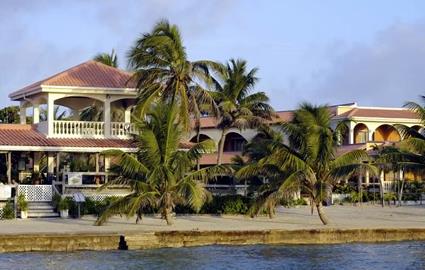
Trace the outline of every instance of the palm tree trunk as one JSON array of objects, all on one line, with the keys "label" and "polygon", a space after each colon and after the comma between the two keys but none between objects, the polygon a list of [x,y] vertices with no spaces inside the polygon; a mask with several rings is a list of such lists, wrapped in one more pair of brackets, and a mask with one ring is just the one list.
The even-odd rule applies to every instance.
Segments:
[{"label": "palm tree trunk", "polygon": [[381,204],[383,208],[385,204],[384,197],[384,185],[383,176],[383,172],[382,170],[379,177],[380,190]]},{"label": "palm tree trunk", "polygon": [[[199,143],[200,141],[200,124],[201,123],[197,122],[196,127],[196,142]],[[199,172],[200,169],[200,161],[199,157],[196,161],[196,167]]]},{"label": "palm tree trunk", "polygon": [[402,199],[404,186],[405,181],[404,177],[400,174],[401,187],[400,187],[398,199],[399,203],[399,206],[401,206]]},{"label": "palm tree trunk", "polygon": [[329,220],[325,213],[323,209],[322,203],[320,202],[318,203],[316,203],[316,207],[319,217],[323,224],[323,225],[327,225],[329,224]]},{"label": "palm tree trunk", "polygon": [[226,129],[223,129],[222,132],[218,145],[217,163],[217,165],[221,165],[222,161],[222,157],[224,149],[225,135]]},{"label": "palm tree trunk", "polygon": [[172,208],[170,207],[165,207],[163,211],[163,216],[165,219],[167,223],[167,225],[171,225],[173,224],[171,215],[172,211]]},{"label": "palm tree trunk", "polygon": [[315,214],[314,213],[314,199],[312,198],[310,198],[310,201],[311,215]]}]

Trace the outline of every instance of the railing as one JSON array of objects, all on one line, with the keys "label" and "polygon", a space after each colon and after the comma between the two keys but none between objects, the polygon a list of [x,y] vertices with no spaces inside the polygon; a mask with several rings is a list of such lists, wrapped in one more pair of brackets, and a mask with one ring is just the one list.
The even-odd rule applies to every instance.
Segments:
[{"label": "railing", "polygon": [[53,124],[53,133],[55,136],[68,137],[89,137],[104,136],[105,133],[104,122],[100,122],[78,121],[60,121],[56,120]]},{"label": "railing", "polygon": [[24,195],[26,200],[30,202],[45,202],[52,201],[52,195],[53,191],[52,189],[52,185],[18,185],[17,193],[18,195],[22,194]]},{"label": "railing", "polygon": [[383,187],[384,193],[391,192],[395,190],[394,188],[396,183],[395,181],[384,181],[383,183]]},{"label": "railing", "polygon": [[119,122],[112,122],[111,125],[111,136],[120,137],[126,137],[130,135],[135,133],[136,131],[135,125],[131,123]]}]

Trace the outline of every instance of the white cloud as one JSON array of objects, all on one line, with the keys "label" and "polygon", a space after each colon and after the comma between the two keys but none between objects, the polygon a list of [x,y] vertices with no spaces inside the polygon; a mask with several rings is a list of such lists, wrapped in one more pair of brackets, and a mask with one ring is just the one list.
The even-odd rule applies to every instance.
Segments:
[{"label": "white cloud", "polygon": [[358,101],[362,105],[401,106],[406,100],[415,100],[420,95],[425,93],[425,23],[408,24],[397,23],[378,33],[372,43],[368,45],[362,44],[355,44],[344,50],[340,48],[330,55],[330,66],[326,69],[315,72],[313,77],[317,81],[311,82],[313,94],[321,101],[334,104],[344,102]]}]

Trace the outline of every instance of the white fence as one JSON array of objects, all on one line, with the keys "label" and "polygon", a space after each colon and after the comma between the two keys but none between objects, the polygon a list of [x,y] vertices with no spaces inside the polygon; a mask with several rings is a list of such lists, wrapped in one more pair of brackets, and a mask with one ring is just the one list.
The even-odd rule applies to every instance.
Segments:
[{"label": "white fence", "polygon": [[104,136],[105,129],[104,128],[104,122],[77,121],[54,121],[53,126],[53,131],[54,135],[57,135],[63,137],[71,137],[80,136],[84,137],[86,136],[90,137],[97,136]]},{"label": "white fence", "polygon": [[134,124],[122,122],[112,122],[111,125],[111,134],[112,136],[121,137],[125,137],[135,133],[136,131]]},{"label": "white fence", "polygon": [[18,185],[17,194],[18,195],[22,194],[24,195],[26,200],[30,202],[48,202],[52,201],[53,190],[52,189],[52,185]]}]

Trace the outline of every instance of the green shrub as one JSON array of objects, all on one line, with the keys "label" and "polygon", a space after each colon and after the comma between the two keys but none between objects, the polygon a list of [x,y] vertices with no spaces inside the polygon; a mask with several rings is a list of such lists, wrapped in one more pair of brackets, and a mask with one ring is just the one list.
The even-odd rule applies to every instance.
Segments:
[{"label": "green shrub", "polygon": [[2,219],[14,219],[15,217],[15,213],[14,209],[13,204],[10,200],[8,200],[3,208],[3,214]]},{"label": "green shrub", "polygon": [[356,203],[360,201],[360,194],[358,192],[354,191],[353,190],[350,194],[350,202],[352,203]]},{"label": "green shrub", "polygon": [[24,194],[20,194],[17,199],[17,203],[20,210],[21,211],[27,211],[28,209],[28,201],[26,199]]},{"label": "green shrub", "polygon": [[204,205],[199,213],[208,214],[246,214],[250,206],[250,199],[246,197],[239,195],[230,195],[226,196],[213,196],[212,200]]},{"label": "green shrub", "polygon": [[345,184],[339,184],[335,185],[333,189],[333,193],[344,194],[351,194],[351,192],[356,191],[354,187],[351,185],[347,183],[343,183]]},{"label": "green shrub", "polygon": [[55,193],[52,198],[52,204],[53,206],[57,211],[58,205],[61,199],[61,195],[58,195],[60,194]]},{"label": "green shrub", "polygon": [[70,209],[70,199],[68,198],[61,198],[61,199],[57,205],[58,210],[66,210]]},{"label": "green shrub", "polygon": [[303,198],[299,198],[295,200],[294,201],[294,205],[308,205],[306,200]]},{"label": "green shrub", "polygon": [[389,201],[394,201],[394,203],[397,199],[397,198],[396,194],[392,192],[387,192],[389,193],[385,193],[384,196],[384,201],[391,202]]},{"label": "green shrub", "polygon": [[[110,204],[116,200],[117,200],[117,197],[106,197],[105,199],[97,201],[87,197],[86,198],[85,202],[81,203],[80,208],[80,212],[81,216],[86,215],[92,215],[99,216]],[[69,208],[71,216],[76,217],[78,212],[78,206],[71,198],[70,203],[70,208]]]}]

